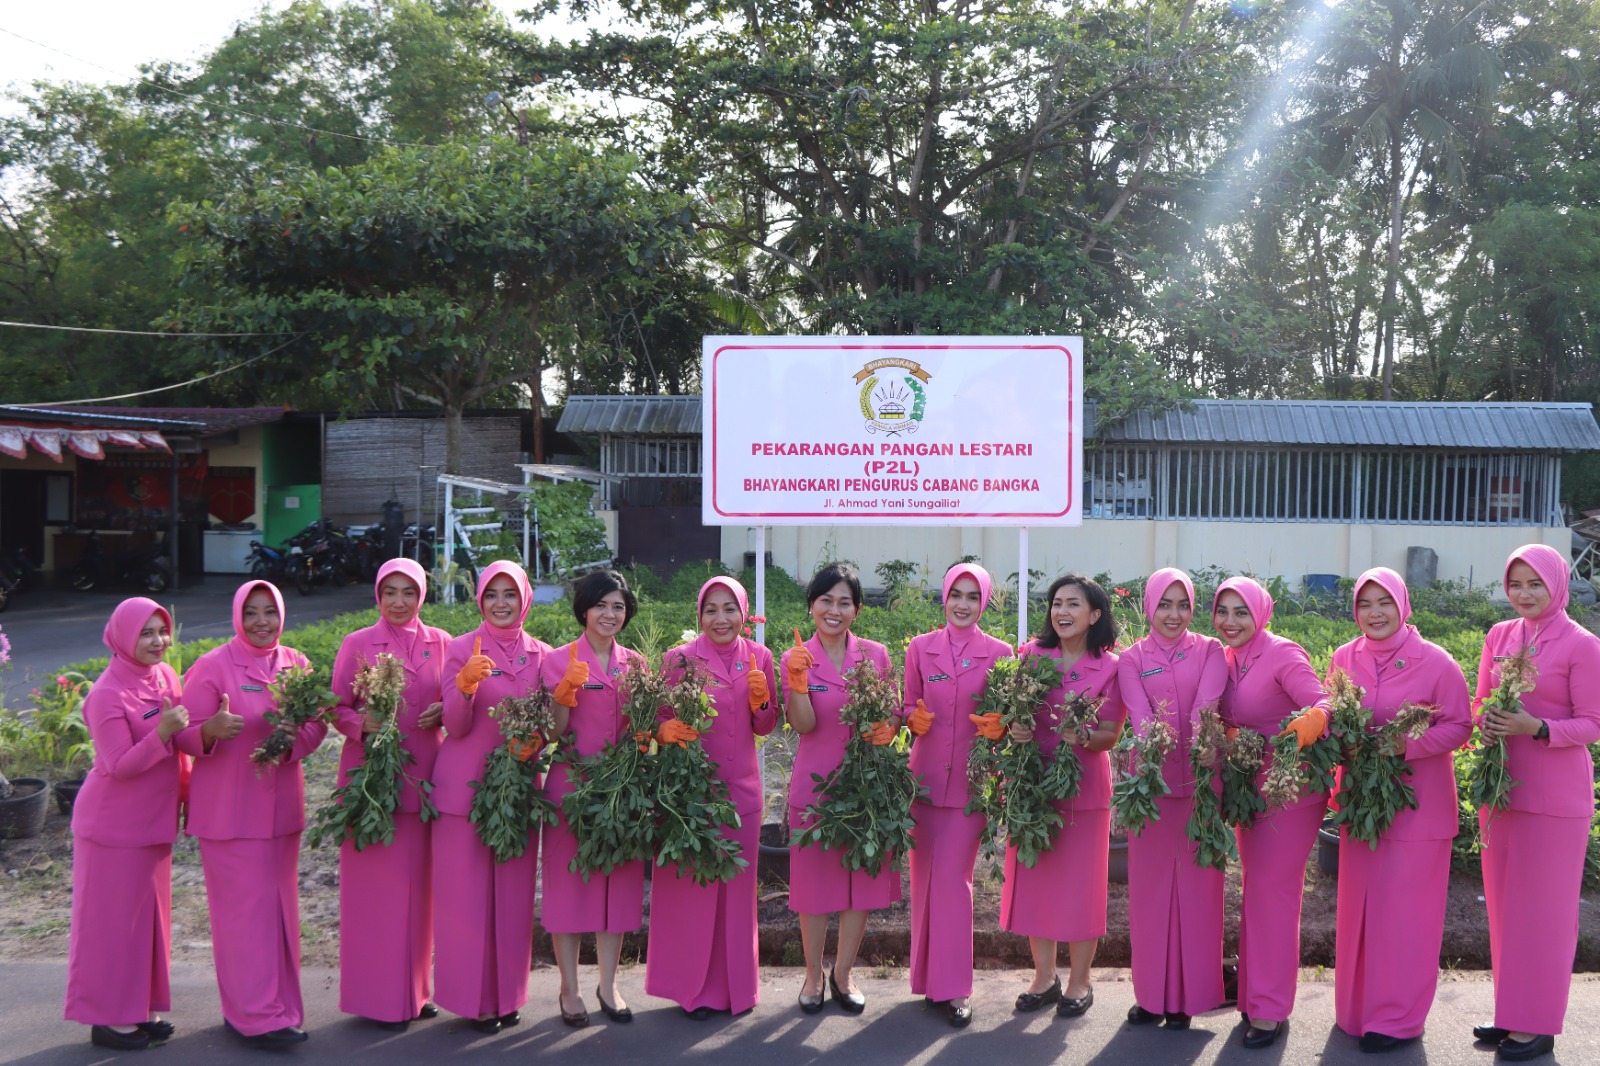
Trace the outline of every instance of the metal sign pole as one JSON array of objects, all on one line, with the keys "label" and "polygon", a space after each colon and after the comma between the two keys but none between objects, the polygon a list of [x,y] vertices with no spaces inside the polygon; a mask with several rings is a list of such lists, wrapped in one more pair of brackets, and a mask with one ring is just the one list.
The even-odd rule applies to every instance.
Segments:
[{"label": "metal sign pole", "polygon": [[[755,568],[756,600],[755,615],[764,619],[766,614],[765,605],[766,577],[765,579],[766,526],[755,526]],[[765,625],[764,621],[755,624],[755,638],[758,643],[765,643]]]},{"label": "metal sign pole", "polygon": [[1029,528],[1023,525],[1019,530],[1018,611],[1017,636],[1016,645],[1020,647],[1028,638],[1028,628],[1029,556]]}]

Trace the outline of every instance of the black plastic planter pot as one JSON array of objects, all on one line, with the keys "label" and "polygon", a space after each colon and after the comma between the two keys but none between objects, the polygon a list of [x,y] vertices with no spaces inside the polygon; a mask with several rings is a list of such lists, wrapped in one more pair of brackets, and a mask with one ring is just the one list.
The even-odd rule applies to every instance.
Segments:
[{"label": "black plastic planter pot", "polygon": [[70,817],[77,797],[85,781],[85,777],[71,780],[58,782],[52,788],[55,798],[58,811],[63,815]]},{"label": "black plastic planter pot", "polygon": [[0,839],[16,839],[37,836],[42,830],[46,819],[49,788],[47,781],[36,778],[15,778],[10,781],[14,789],[13,796],[0,800]]}]

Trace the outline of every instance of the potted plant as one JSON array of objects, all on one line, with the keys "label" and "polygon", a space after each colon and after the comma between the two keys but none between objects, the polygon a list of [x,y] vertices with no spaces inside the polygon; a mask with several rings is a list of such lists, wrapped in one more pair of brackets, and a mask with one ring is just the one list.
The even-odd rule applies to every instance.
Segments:
[{"label": "potted plant", "polygon": [[84,674],[70,671],[57,676],[53,684],[34,691],[35,705],[27,721],[26,745],[54,781],[53,789],[59,811],[68,816],[93,758],[94,750],[82,712],[83,702],[92,684]]}]

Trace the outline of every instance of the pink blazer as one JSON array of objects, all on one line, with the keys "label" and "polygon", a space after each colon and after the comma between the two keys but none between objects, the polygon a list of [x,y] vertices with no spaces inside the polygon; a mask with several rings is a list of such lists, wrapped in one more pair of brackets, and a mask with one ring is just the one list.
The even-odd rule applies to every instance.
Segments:
[{"label": "pink blazer", "polygon": [[[1060,710],[1069,693],[1076,693],[1092,700],[1103,699],[1097,722],[1122,722],[1129,714],[1119,694],[1119,656],[1109,650],[1099,656],[1086,654],[1068,668],[1060,666],[1061,648],[1045,649],[1035,640],[1027,643],[1017,652],[1021,656],[1039,656],[1056,660],[1060,683],[1047,694],[1045,704],[1036,714],[1035,741],[1047,763],[1052,761],[1063,740],[1054,728],[1060,719]],[[1112,784],[1109,752],[1089,752],[1079,748],[1078,755],[1083,772],[1078,796],[1071,801],[1074,810],[1104,810],[1109,808]]]},{"label": "pink blazer", "polygon": [[[190,789],[186,832],[191,836],[212,839],[264,839],[301,832],[305,824],[304,777],[300,761],[319,746],[327,733],[327,724],[317,722],[301,727],[287,761],[260,767],[249,756],[272,731],[263,714],[276,709],[268,687],[282,668],[309,666],[308,660],[296,650],[281,645],[264,657],[253,656],[237,638],[202,655],[190,668],[183,683],[190,725],[176,737],[180,749],[195,757]],[[217,713],[222,695],[228,695],[231,713],[244,717],[243,731],[232,740],[218,740],[207,754],[200,737],[200,727]]]},{"label": "pink blazer", "polygon": [[375,662],[380,654],[393,654],[404,662],[406,677],[404,699],[398,711],[399,728],[405,737],[401,746],[416,760],[405,770],[400,797],[400,811],[416,814],[420,807],[416,789],[409,779],[430,780],[442,737],[438,728],[424,730],[417,727],[418,717],[432,704],[441,701],[446,653],[451,637],[445,630],[423,625],[414,643],[415,661],[407,654],[407,647],[396,640],[395,630],[381,623],[349,634],[342,643],[333,667],[331,687],[339,698],[335,728],[347,739],[341,752],[338,785],[346,785],[350,771],[364,762],[364,715],[353,689],[353,679],[363,664]]},{"label": "pink blazer", "polygon": [[[1269,747],[1257,785],[1261,784],[1272,761],[1270,740],[1281,732],[1280,721],[1314,705],[1326,710],[1328,699],[1304,649],[1293,641],[1266,630],[1259,630],[1255,638],[1244,649],[1226,649],[1230,665],[1229,687],[1223,703],[1223,716],[1229,724],[1253,730],[1269,738]],[[1327,794],[1318,792],[1304,795],[1292,808],[1326,804]]]},{"label": "pink blazer", "polygon": [[1423,639],[1412,626],[1390,665],[1380,669],[1376,657],[1362,649],[1363,638],[1345,644],[1333,653],[1331,667],[1344,670],[1365,692],[1361,705],[1372,710],[1374,724],[1388,723],[1405,704],[1434,707],[1438,712],[1421,740],[1407,740],[1405,755],[1412,772],[1407,780],[1416,794],[1417,808],[1400,812],[1385,837],[1398,840],[1437,840],[1454,838],[1458,829],[1458,806],[1453,752],[1467,740],[1471,730],[1468,690],[1460,666],[1440,647]]},{"label": "pink blazer", "polygon": [[178,833],[179,754],[173,743],[163,743],[156,731],[164,695],[175,704],[182,704],[183,688],[174,670],[163,662],[154,667],[150,680],[139,678],[115,657],[84,699],[83,716],[95,749],[95,760],[72,810],[73,835],[108,846],[139,847],[172,843]]},{"label": "pink blazer", "polygon": [[1137,730],[1160,715],[1176,732],[1179,743],[1164,765],[1163,776],[1174,798],[1192,797],[1194,784],[1189,754],[1201,711],[1208,706],[1219,708],[1227,687],[1228,667],[1220,640],[1190,632],[1181,637],[1169,650],[1147,635],[1122,653],[1118,665],[1118,693],[1127,710],[1130,727]]},{"label": "pink blazer", "polygon": [[[623,685],[628,672],[646,668],[643,656],[618,644],[613,645],[609,671],[603,671],[586,639],[580,636],[575,642],[579,660],[589,664],[589,680],[578,693],[578,704],[570,710],[567,736],[562,739],[564,746],[577,757],[584,758],[597,754],[609,744],[622,740],[627,731]],[[566,671],[571,643],[551,650],[544,658],[540,673],[544,683],[553,693]],[[561,764],[552,769],[546,784],[546,797],[557,803],[572,789],[569,765]]]},{"label": "pink blazer", "polygon": [[[772,655],[766,647],[743,637],[736,638],[737,649],[730,672],[710,638],[703,633],[693,641],[666,652],[662,666],[668,679],[675,681],[683,676],[682,666],[676,666],[681,655],[687,655],[711,675],[708,691],[717,714],[709,729],[702,733],[700,742],[724,779],[743,822],[762,816],[764,803],[755,738],[771,733],[777,722],[778,688]],[[771,699],[764,710],[750,711],[748,675],[752,654],[756,660],[756,667],[766,675]]]},{"label": "pink blazer", "polygon": [[[497,722],[487,713],[505,698],[527,696],[537,691],[543,658],[550,650],[547,644],[519,630],[520,639],[512,641],[509,654],[486,625],[450,640],[446,653],[443,677],[443,723],[446,734],[435,761],[432,799],[440,813],[468,817],[476,790],[469,783],[482,778],[488,754],[503,742]],[[482,682],[472,697],[462,695],[455,682],[456,676],[472,653],[476,637],[483,636],[482,652],[494,661],[494,673]]]},{"label": "pink blazer", "polygon": [[[842,762],[851,730],[840,720],[839,713],[850,696],[843,675],[866,658],[874,664],[881,676],[891,670],[887,650],[881,643],[862,639],[848,632],[842,670],[836,670],[816,635],[805,643],[815,662],[809,672],[810,700],[817,720],[813,730],[799,738],[790,782],[788,819],[791,828],[804,828],[808,823],[804,817],[805,808],[818,800],[818,783],[812,775],[828,776]],[[783,655],[781,676],[785,676],[793,650],[791,646]]]},{"label": "pink blazer", "polygon": [[[1517,784],[1510,792],[1510,809],[1560,817],[1592,817],[1594,810],[1594,769],[1587,745],[1600,741],[1600,638],[1574,624],[1536,640],[1537,653],[1532,658],[1538,674],[1534,690],[1522,697],[1525,711],[1549,722],[1550,736],[1544,742],[1527,735],[1507,737],[1508,767]],[[1479,667],[1475,705],[1478,709],[1500,679],[1500,662],[1518,652],[1527,631],[1521,618],[1494,625],[1487,636]]]},{"label": "pink blazer", "polygon": [[1012,654],[1011,645],[980,630],[972,634],[961,657],[953,656],[947,631],[943,628],[913,637],[906,650],[904,678],[904,715],[909,715],[920,698],[934,718],[927,733],[913,742],[910,760],[912,769],[929,792],[928,802],[931,806],[964,808],[968,799],[966,770],[969,751],[977,731],[968,716],[977,710],[977,700],[985,690],[988,672],[993,663]]}]

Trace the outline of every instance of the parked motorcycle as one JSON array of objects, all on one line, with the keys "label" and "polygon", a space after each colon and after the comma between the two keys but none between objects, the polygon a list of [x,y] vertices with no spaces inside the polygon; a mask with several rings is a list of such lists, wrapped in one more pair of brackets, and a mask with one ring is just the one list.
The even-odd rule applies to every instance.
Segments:
[{"label": "parked motorcycle", "polygon": [[28,555],[25,547],[20,547],[0,553],[0,612],[6,609],[12,596],[31,587],[38,587],[42,582],[42,574],[38,567],[34,565]]},{"label": "parked motorcycle", "polygon": [[149,592],[165,591],[172,582],[173,573],[164,538],[150,546],[130,549],[115,556],[108,555],[97,531],[91,531],[87,542],[72,573],[71,581],[72,587],[83,592],[102,585],[134,584]]},{"label": "parked motorcycle", "polygon": [[287,549],[273,549],[259,541],[251,540],[251,553],[248,558],[248,570],[251,577],[282,585],[287,571],[289,558]]}]

